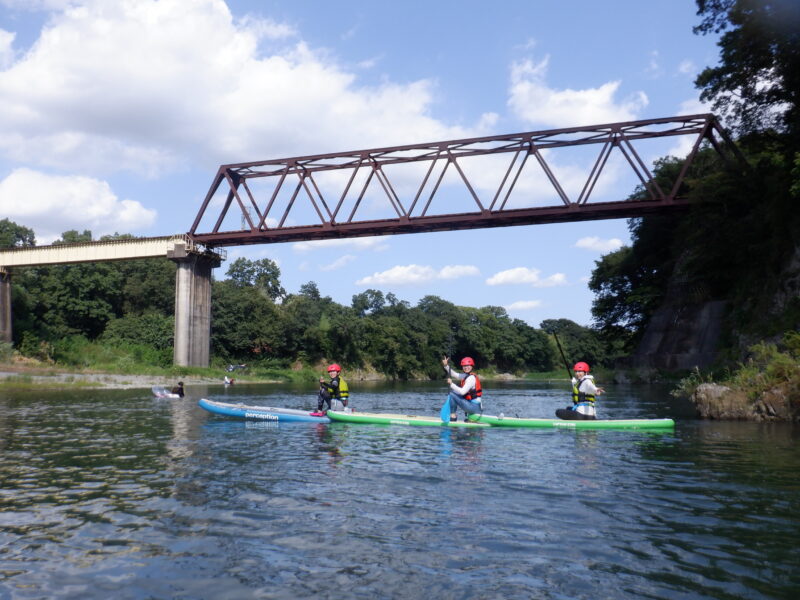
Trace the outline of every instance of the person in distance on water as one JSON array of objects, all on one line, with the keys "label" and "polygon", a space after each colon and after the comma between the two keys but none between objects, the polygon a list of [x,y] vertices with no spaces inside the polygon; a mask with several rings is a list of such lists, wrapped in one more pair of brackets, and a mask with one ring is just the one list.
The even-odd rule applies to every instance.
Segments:
[{"label": "person in distance on water", "polygon": [[[320,388],[318,398],[317,413],[323,413],[329,410],[341,410],[348,406],[349,398],[349,389],[347,383],[340,375],[342,369],[339,365],[334,363],[328,367],[329,382],[325,381],[324,377],[319,378]],[[323,405],[327,405],[327,409],[323,411]]]},{"label": "person in distance on water", "polygon": [[[449,357],[444,357],[442,361],[445,370],[449,376],[447,380],[450,390],[448,397],[450,405],[450,421],[457,421],[457,408],[461,408],[465,412],[465,422],[471,414],[482,414],[482,388],[480,380],[473,371],[475,363],[471,357],[466,357],[461,360],[461,366],[464,372],[458,373],[449,366]],[[451,378],[458,378],[459,384],[454,383]]]},{"label": "person in distance on water", "polygon": [[568,420],[596,420],[595,397],[605,392],[604,389],[595,385],[593,376],[589,374],[590,366],[584,362],[577,362],[574,367],[574,376],[571,381],[572,383],[572,397],[573,405],[566,408],[556,410],[556,416],[561,419]]},{"label": "person in distance on water", "polygon": [[179,381],[178,384],[171,389],[171,393],[176,394],[183,399],[184,395],[184,385],[182,381]]}]

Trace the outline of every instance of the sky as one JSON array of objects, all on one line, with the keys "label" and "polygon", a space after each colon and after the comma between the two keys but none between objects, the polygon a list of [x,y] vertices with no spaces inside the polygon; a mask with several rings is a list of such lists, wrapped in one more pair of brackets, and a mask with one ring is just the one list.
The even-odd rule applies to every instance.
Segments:
[{"label": "sky", "polygon": [[[692,83],[700,70],[720,62],[716,37],[692,34],[699,21],[693,0],[544,1],[408,0],[403,2],[227,0],[0,0],[0,216],[35,230],[38,245],[51,243],[67,230],[90,230],[95,238],[111,233],[157,236],[188,232],[220,165],[371,148],[710,112]],[[222,280],[231,260],[270,258],[280,266],[282,286],[291,294],[312,280],[322,294],[348,306],[354,294],[376,288],[412,305],[432,294],[461,306],[499,306],[537,328],[544,319],[566,318],[588,327],[592,322],[589,276],[601,256],[631,242],[626,220],[598,221],[226,248],[227,259],[214,275]],[[618,163],[610,162],[593,200],[622,200],[632,192],[635,181]],[[593,159],[582,155],[555,156],[548,157],[568,191],[581,187]],[[647,161],[688,152],[685,142],[673,137],[646,148]]]}]

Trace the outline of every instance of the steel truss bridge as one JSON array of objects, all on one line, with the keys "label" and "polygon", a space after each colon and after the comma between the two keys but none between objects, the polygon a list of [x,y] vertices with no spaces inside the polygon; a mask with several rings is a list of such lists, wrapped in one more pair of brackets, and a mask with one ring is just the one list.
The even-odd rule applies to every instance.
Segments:
[{"label": "steel truss bridge", "polygon": [[[636,217],[688,207],[684,179],[705,142],[732,165],[746,162],[712,113],[531,132],[224,165],[220,167],[188,233],[192,241],[212,247],[453,230]],[[690,135],[691,146],[674,181],[666,189],[656,181],[637,147],[643,140]],[[614,152],[622,156],[644,191],[642,198],[613,201],[589,201]],[[556,150],[577,146],[592,152],[594,162],[579,193],[570,197],[550,164]],[[534,168],[541,181],[550,186],[555,204],[520,207],[509,199],[530,193],[519,182]],[[443,195],[445,176],[460,186],[456,211],[437,215],[431,208],[438,197]],[[478,157],[490,157],[498,175],[495,186],[487,186],[482,172],[470,172],[465,165]],[[390,217],[369,220],[368,193],[388,204]],[[229,227],[239,218],[240,229]],[[401,176],[395,171],[406,166]]]}]

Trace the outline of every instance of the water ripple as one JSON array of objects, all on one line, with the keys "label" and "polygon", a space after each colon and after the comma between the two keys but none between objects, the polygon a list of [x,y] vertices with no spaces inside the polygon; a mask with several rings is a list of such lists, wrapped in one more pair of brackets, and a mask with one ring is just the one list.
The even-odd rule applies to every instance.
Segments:
[{"label": "water ripple", "polygon": [[[0,399],[0,600],[36,598],[420,598],[622,598],[789,598],[800,592],[796,547],[800,537],[797,435],[795,428],[681,421],[674,433],[587,431],[462,430],[344,425],[245,423],[209,416],[190,401],[156,402],[136,391],[91,391],[84,394],[27,392]],[[547,417],[564,396],[560,387],[517,382],[492,390],[494,407],[507,414]],[[356,402],[364,410],[396,410],[401,397],[405,412],[434,414],[442,402],[440,385],[412,384],[404,395],[398,386],[361,391]],[[671,411],[668,398],[632,388],[604,401],[604,410],[631,416],[663,416]],[[308,390],[242,385],[242,393],[225,390],[227,399],[296,407],[308,402]]]}]

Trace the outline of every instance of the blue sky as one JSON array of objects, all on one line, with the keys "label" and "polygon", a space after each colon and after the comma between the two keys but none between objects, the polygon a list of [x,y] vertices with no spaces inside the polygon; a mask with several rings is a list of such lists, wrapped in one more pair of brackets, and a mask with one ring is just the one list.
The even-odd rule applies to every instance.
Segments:
[{"label": "blue sky", "polygon": [[[188,231],[219,165],[284,157],[707,112],[692,83],[699,70],[719,62],[715,36],[694,36],[696,4],[691,0],[517,1],[294,2],[245,0],[0,0],[0,216],[34,229],[39,243],[48,243],[68,229],[90,229],[95,236],[116,232],[153,237]],[[227,249],[228,257],[271,258],[279,264],[285,289],[295,293],[304,282],[315,281],[322,293],[343,304],[370,287],[414,304],[430,293],[464,306],[500,306],[534,326],[548,318],[566,318],[589,326],[592,295],[586,283],[597,258],[629,241],[626,221],[607,221],[367,238],[331,243],[263,245]],[[621,170],[610,168],[595,199],[623,199],[633,190],[633,179]],[[577,156],[552,159],[567,184],[589,159]],[[647,159],[687,151],[674,138],[647,147]],[[224,278],[225,263],[215,275]]]}]

